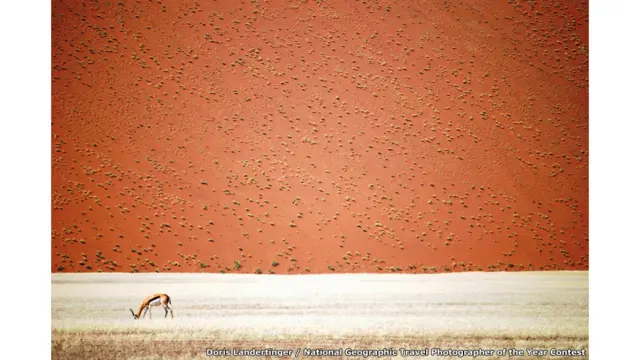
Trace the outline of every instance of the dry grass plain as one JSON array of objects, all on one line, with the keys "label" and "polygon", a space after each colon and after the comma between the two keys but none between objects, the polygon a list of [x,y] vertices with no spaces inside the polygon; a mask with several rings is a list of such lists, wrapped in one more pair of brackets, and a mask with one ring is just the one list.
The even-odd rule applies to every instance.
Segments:
[{"label": "dry grass plain", "polygon": [[[52,274],[52,359],[182,359],[205,358],[205,348],[262,348],[288,349],[305,348],[341,348],[376,349],[389,348],[498,349],[503,348],[588,349],[588,271],[565,272],[490,272],[412,275],[390,274],[279,275],[209,274]],[[152,319],[133,320],[128,309],[137,307],[145,296],[154,292],[166,292],[171,296],[176,319],[165,318],[162,309],[154,309]],[[428,356],[432,359],[449,357]]]}]

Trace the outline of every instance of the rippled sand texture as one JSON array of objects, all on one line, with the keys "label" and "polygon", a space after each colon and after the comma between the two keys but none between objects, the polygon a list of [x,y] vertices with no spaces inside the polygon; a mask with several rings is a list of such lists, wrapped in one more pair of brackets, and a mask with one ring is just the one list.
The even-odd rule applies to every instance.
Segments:
[{"label": "rippled sand texture", "polygon": [[[382,274],[291,275],[153,274],[53,274],[52,279],[52,315],[53,355],[54,359],[169,358],[202,358],[206,348],[263,347],[294,349],[300,347],[344,348],[350,346],[367,349],[394,348],[485,348],[489,349],[538,347],[543,349],[560,348],[586,349],[588,344],[588,272],[494,273],[422,274],[418,275]],[[154,309],[152,319],[133,320],[128,308],[136,309],[144,296],[154,292],[165,292],[170,294],[176,316],[174,320],[165,319],[162,309]]]}]

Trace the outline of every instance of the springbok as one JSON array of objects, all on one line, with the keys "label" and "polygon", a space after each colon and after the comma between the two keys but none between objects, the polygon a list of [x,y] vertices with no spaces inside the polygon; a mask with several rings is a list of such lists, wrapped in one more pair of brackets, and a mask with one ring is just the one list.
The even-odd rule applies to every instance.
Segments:
[{"label": "springbok", "polygon": [[173,311],[170,305],[171,305],[171,301],[170,297],[166,294],[162,293],[158,293],[147,297],[143,300],[136,314],[131,308],[130,310],[132,314],[134,319],[139,319],[141,314],[144,310],[142,317],[144,318],[148,310],[149,312],[149,317],[151,320],[151,312],[150,310],[152,306],[162,306],[165,311],[165,319],[170,311],[172,320],[174,317]]}]

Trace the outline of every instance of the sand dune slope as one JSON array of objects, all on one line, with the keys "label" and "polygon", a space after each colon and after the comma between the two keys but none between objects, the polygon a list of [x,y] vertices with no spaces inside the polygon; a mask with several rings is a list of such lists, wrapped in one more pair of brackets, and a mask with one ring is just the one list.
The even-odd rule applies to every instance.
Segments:
[{"label": "sand dune slope", "polygon": [[464,271],[588,269],[588,48],[588,1],[527,2],[482,0],[462,1],[237,1],[52,1],[52,272],[179,272],[274,273],[279,274],[373,272],[438,273]]}]

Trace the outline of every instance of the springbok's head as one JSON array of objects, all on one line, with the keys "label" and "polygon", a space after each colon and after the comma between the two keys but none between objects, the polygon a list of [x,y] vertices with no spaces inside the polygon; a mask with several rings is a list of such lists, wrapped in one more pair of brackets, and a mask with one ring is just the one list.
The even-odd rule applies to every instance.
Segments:
[{"label": "springbok's head", "polygon": [[132,314],[134,319],[138,319],[139,318],[138,314],[137,316],[131,308],[130,310]]}]

